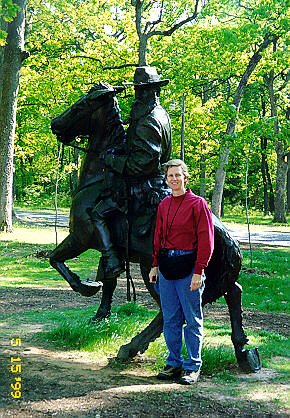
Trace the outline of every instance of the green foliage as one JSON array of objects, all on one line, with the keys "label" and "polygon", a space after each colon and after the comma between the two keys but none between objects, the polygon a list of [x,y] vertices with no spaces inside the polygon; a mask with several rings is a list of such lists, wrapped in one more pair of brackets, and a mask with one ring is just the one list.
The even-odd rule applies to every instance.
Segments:
[{"label": "green foliage", "polygon": [[11,22],[16,16],[18,11],[20,10],[19,6],[16,4],[11,0],[1,0],[0,7],[0,19],[4,19],[2,20],[6,22]]},{"label": "green foliage", "polygon": [[[173,134],[173,156],[179,156],[180,150],[181,116],[181,95],[186,93],[185,134],[185,158],[192,174],[191,186],[198,194],[202,175],[206,175],[207,198],[211,199],[221,144],[226,141],[231,150],[224,194],[225,200],[234,204],[242,204],[245,199],[245,161],[249,156],[249,204],[260,209],[264,207],[261,168],[261,137],[267,138],[266,155],[273,187],[275,191],[276,160],[275,140],[282,140],[286,151],[289,132],[289,122],[286,117],[288,102],[286,91],[287,69],[287,6],[286,1],[269,1],[256,0],[242,5],[237,1],[220,2],[213,0],[201,9],[198,21],[189,23],[169,36],[151,36],[147,51],[149,64],[156,66],[163,76],[172,80],[162,92],[162,102],[169,111],[172,120]],[[52,4],[38,0],[29,0],[27,9],[28,35],[25,48],[30,52],[30,56],[24,63],[21,73],[15,152],[15,195],[17,201],[31,204],[33,200],[44,204],[51,202],[56,178],[58,149],[56,140],[50,131],[50,120],[74,102],[96,82],[102,80],[115,84],[131,80],[138,55],[133,3],[125,1],[87,2],[61,0]],[[225,138],[224,133],[228,119],[237,113],[232,103],[234,93],[250,58],[267,32],[279,35],[275,52],[271,46],[266,50],[244,93],[234,138]],[[161,30],[167,29],[179,19],[191,16],[195,4],[179,1],[163,3],[163,14],[157,28]],[[69,205],[71,193],[71,174],[75,163],[72,153],[65,147],[59,193],[61,201]],[[274,133],[266,82],[270,70],[275,71],[275,92],[278,103],[278,116],[281,129],[279,138]],[[143,30],[147,21],[152,21],[158,17],[160,3],[149,1],[144,3]],[[119,97],[123,119],[127,119],[132,100],[133,90],[128,88],[127,97]],[[171,101],[178,103],[175,111],[170,110]],[[254,138],[254,143],[250,152],[250,145]]]}]

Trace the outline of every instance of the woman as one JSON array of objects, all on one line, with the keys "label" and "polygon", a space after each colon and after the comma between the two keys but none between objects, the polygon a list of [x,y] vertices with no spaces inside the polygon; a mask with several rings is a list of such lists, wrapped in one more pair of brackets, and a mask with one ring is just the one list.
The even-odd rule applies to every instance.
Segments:
[{"label": "woman", "polygon": [[[167,162],[165,166],[165,173],[167,182],[172,191],[171,195],[162,200],[158,208],[154,237],[153,267],[150,272],[149,277],[151,283],[156,282],[157,276],[164,321],[164,336],[169,352],[164,370],[159,373],[157,378],[163,380],[172,380],[178,378],[181,384],[193,384],[197,382],[202,364],[201,357],[201,351],[203,331],[203,316],[201,304],[202,293],[204,288],[204,277],[203,270],[207,265],[213,252],[214,232],[211,213],[205,200],[186,188],[189,177],[188,168],[182,160],[176,159]],[[182,345],[182,331],[184,322],[184,338],[187,351],[187,357],[184,361],[181,355]]]}]

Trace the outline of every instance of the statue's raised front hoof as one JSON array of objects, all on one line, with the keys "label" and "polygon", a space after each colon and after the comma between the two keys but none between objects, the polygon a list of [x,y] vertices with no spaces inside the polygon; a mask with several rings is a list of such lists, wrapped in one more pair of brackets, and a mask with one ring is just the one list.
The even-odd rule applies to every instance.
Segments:
[{"label": "statue's raised front hoof", "polygon": [[83,296],[89,297],[93,296],[97,293],[99,292],[102,287],[102,282],[98,282],[88,279],[86,280],[81,282],[79,286],[78,287],[78,292]]},{"label": "statue's raised front hoof", "polygon": [[256,373],[260,371],[261,369],[261,362],[258,350],[258,348],[247,350],[248,349],[237,350],[236,352],[237,360],[240,367],[245,373]]}]

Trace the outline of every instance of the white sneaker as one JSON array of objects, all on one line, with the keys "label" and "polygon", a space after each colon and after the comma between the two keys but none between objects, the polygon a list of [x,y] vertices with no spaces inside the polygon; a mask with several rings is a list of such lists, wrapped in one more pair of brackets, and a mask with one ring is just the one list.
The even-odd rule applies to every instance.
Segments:
[{"label": "white sneaker", "polygon": [[187,385],[191,385],[196,384],[199,379],[200,371],[201,370],[196,371],[184,370],[180,379],[179,378],[179,383],[182,384]]}]

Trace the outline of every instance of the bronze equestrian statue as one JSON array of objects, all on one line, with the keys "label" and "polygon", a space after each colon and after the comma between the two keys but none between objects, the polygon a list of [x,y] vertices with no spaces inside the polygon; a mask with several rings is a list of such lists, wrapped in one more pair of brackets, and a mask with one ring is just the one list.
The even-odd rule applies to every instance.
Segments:
[{"label": "bronze equestrian statue", "polygon": [[[101,303],[94,319],[102,319],[110,315],[112,297],[117,284],[118,270],[123,271],[122,259],[139,264],[145,286],[159,305],[159,297],[150,283],[148,275],[151,267],[154,219],[159,201],[170,192],[160,174],[161,164],[170,157],[171,139],[168,132],[158,123],[158,134],[162,141],[152,147],[153,152],[158,151],[158,157],[155,161],[156,165],[152,167],[148,158],[148,176],[140,168],[142,161],[141,151],[146,139],[138,122],[155,110],[160,110],[162,114],[161,122],[166,125],[166,113],[159,103],[160,85],[165,84],[153,70],[136,69],[135,82],[136,102],[140,99],[142,80],[147,77],[145,89],[154,90],[147,93],[150,102],[146,110],[140,105],[136,104],[135,122],[133,117],[131,131],[140,134],[135,150],[130,154],[129,146],[133,146],[134,135],[129,129],[126,137],[116,96],[117,89],[105,83],[99,83],[93,87],[73,105],[52,121],[52,131],[63,144],[69,145],[78,137],[88,137],[88,143],[80,172],[78,187],[73,197],[71,206],[69,235],[53,251],[50,257],[50,263],[70,285],[73,290],[85,296],[92,296],[102,288],[102,296]],[[203,304],[212,303],[224,295],[228,306],[232,329],[232,339],[238,363],[245,372],[257,372],[261,367],[257,349],[248,350],[243,347],[249,341],[242,328],[241,287],[237,282],[241,266],[241,254],[238,246],[218,219],[214,216],[215,232],[215,249],[211,260],[205,272],[207,278],[203,298]],[[132,358],[139,352],[143,353],[148,347],[150,343],[160,336],[163,325],[161,310],[150,324],[127,344],[123,345],[118,352],[118,357],[124,359]],[[95,249],[102,252],[102,256],[94,286],[83,280],[66,266],[65,261],[76,257],[88,249]],[[113,259],[111,269],[111,260],[110,251]]]}]

